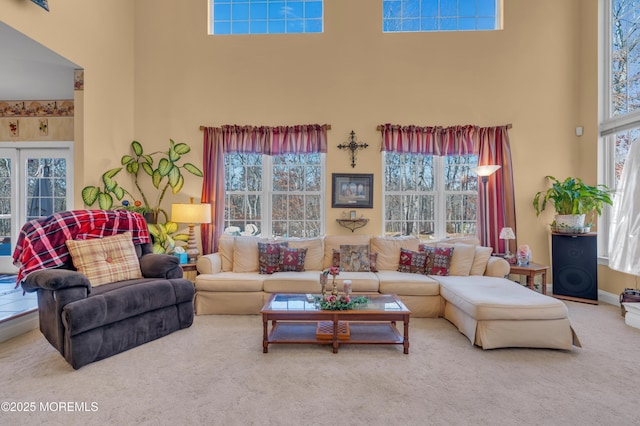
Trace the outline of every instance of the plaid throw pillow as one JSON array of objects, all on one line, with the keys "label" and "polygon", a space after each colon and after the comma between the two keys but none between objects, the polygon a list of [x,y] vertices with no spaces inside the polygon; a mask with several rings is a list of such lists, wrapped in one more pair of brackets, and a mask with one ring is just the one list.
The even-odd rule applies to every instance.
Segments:
[{"label": "plaid throw pillow", "polygon": [[444,276],[448,276],[450,272],[451,258],[453,254],[454,247],[437,247],[422,245],[420,245],[420,251],[423,251],[429,254],[429,258],[425,270],[426,270],[426,274]]},{"label": "plaid throw pillow", "polygon": [[298,248],[280,247],[280,271],[288,271],[301,272],[305,271],[304,267],[305,257],[306,259],[307,248]]},{"label": "plaid throw pillow", "polygon": [[130,231],[120,234],[97,239],[85,240],[67,240],[66,244],[72,259],[74,267],[88,278],[92,286],[97,286],[108,283],[132,279],[142,278],[139,262]]},{"label": "plaid throw pillow", "polygon": [[259,271],[260,274],[271,274],[280,271],[280,251],[281,247],[288,247],[288,242],[274,243],[268,243],[258,242],[258,249]]},{"label": "plaid throw pillow", "polygon": [[398,271],[401,272],[410,273],[425,274],[425,266],[427,262],[428,254],[429,253],[412,251],[407,249],[401,248],[400,255]]}]

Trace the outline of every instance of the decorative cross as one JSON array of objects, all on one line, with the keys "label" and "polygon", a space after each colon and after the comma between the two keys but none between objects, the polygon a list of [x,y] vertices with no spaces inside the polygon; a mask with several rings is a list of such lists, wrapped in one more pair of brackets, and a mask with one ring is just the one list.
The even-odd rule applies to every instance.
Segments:
[{"label": "decorative cross", "polygon": [[352,168],[355,168],[356,151],[366,148],[369,146],[367,143],[363,143],[357,144],[356,139],[355,132],[352,130],[350,134],[350,140],[348,144],[341,144],[337,146],[340,149],[347,149],[351,151],[351,164]]}]

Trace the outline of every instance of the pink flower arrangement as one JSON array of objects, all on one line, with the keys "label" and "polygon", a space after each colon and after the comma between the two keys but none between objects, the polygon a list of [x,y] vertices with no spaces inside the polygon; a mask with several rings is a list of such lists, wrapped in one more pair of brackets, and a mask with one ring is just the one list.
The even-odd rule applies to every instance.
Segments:
[{"label": "pink flower arrangement", "polygon": [[333,266],[324,271],[322,272],[326,275],[330,274],[331,275],[332,275],[334,279],[337,275],[339,275],[340,270],[339,267]]},{"label": "pink flower arrangement", "polygon": [[518,247],[518,256],[525,257],[529,257],[531,253],[530,247],[528,245],[524,244]]}]

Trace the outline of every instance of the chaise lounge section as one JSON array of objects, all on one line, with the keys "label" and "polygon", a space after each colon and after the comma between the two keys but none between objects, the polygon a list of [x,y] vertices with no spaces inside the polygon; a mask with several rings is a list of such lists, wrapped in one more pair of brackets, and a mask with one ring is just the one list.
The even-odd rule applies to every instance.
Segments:
[{"label": "chaise lounge section", "polygon": [[[531,347],[569,350],[580,344],[570,324],[567,307],[563,302],[530,290],[505,278],[509,271],[509,264],[503,259],[491,256],[491,248],[479,246],[477,239],[461,239],[423,244],[415,237],[393,237],[358,235],[323,237],[322,238],[277,240],[271,244],[285,244],[287,248],[280,251],[290,253],[298,261],[297,270],[260,273],[266,256],[259,254],[259,243],[264,246],[268,240],[255,237],[222,236],[218,252],[200,257],[197,264],[195,306],[196,314],[258,314],[265,301],[272,293],[320,293],[320,273],[351,253],[360,253],[357,266],[364,257],[363,252],[367,252],[369,266],[354,271],[348,263],[336,278],[340,290],[344,280],[351,280],[354,294],[380,293],[397,295],[412,312],[413,317],[444,317],[457,327],[472,343],[486,349],[505,347]],[[423,252],[430,252],[431,262],[443,267],[424,271],[418,267]]]}]

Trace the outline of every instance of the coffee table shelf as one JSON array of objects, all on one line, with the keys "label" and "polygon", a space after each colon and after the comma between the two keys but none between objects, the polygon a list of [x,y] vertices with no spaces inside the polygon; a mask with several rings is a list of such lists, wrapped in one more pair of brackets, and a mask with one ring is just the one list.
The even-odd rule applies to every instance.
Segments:
[{"label": "coffee table shelf", "polygon": [[[338,346],[345,344],[388,344],[403,345],[404,353],[408,355],[409,345],[409,324],[410,312],[395,295],[369,295],[370,303],[364,308],[345,311],[324,311],[313,304],[304,302],[305,295],[293,294],[273,294],[262,309],[263,321],[263,352],[268,353],[268,344],[307,344],[332,345],[334,354],[338,352]],[[335,323],[348,322],[350,330],[350,335],[347,339],[336,334],[330,338],[318,338],[316,334],[319,321]],[[396,322],[403,322],[403,331],[397,329]],[[269,321],[271,325],[269,330]]]},{"label": "coffee table shelf", "polygon": [[[339,339],[339,344],[403,344],[404,340],[403,336],[394,324],[388,323],[357,323],[349,322],[351,336],[347,339]],[[320,339],[316,338],[317,322],[294,322],[278,321],[271,331],[268,337],[268,343],[296,343],[319,344],[327,344],[331,345],[333,343],[331,339]]]}]

